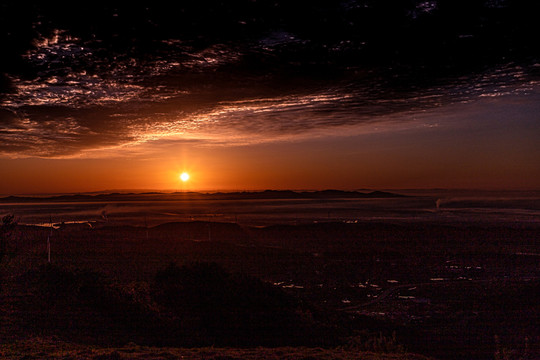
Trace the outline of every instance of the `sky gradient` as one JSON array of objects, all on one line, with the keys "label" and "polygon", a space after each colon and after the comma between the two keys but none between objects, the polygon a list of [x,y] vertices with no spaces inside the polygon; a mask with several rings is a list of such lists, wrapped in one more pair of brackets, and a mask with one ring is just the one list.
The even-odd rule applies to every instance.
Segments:
[{"label": "sky gradient", "polygon": [[[357,1],[304,2],[237,1],[232,4],[187,2],[174,10],[161,3],[129,5],[113,2],[65,6],[15,2],[2,3],[3,43],[8,55],[1,61],[0,104],[0,194],[84,192],[117,189],[205,190],[464,188],[491,189],[540,189],[540,67],[538,46],[525,35],[538,29],[527,4],[517,1]],[[178,176],[184,171],[190,172],[190,181],[181,184]]]}]

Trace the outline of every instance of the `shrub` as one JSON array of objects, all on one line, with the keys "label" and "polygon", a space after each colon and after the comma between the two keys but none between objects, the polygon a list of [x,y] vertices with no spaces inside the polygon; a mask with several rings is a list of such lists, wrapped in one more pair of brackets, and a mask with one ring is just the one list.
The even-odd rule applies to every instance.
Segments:
[{"label": "shrub", "polygon": [[323,345],[332,339],[332,332],[314,320],[312,311],[280,288],[251,277],[230,273],[215,263],[198,263],[188,266],[178,266],[173,264],[158,272],[151,286],[121,287],[97,272],[75,269],[68,269],[48,264],[26,274],[27,287],[32,295],[30,301],[25,303],[28,329],[41,335],[54,335],[80,342],[104,345],[121,345],[131,341],[142,345],[165,346],[270,346]]},{"label": "shrub", "polygon": [[2,218],[2,222],[0,225],[0,263],[5,255],[6,255],[8,242],[12,235],[12,233],[17,224],[14,220],[14,215],[6,215]]},{"label": "shrub", "polygon": [[193,339],[197,338],[204,345],[213,344],[231,346],[241,346],[268,345],[266,346],[308,344],[320,341],[321,336],[315,334],[318,329],[316,325],[300,314],[309,312],[302,310],[298,301],[279,288],[254,278],[230,273],[215,263],[196,263],[189,266],[179,266],[172,264],[162,271],[157,273],[153,287],[153,292],[157,303],[161,304],[184,323],[184,330],[194,334]]},{"label": "shrub", "polygon": [[103,344],[121,344],[131,341],[151,345],[159,345],[163,334],[169,334],[174,331],[174,327],[147,303],[138,301],[134,296],[99,273],[80,269],[68,269],[49,264],[27,273],[25,277],[28,288],[32,294],[31,301],[26,305],[29,316],[28,323],[29,328],[37,332],[60,336],[88,342]]},{"label": "shrub", "polygon": [[523,339],[523,344],[518,344],[521,346],[511,349],[501,345],[500,338],[497,336],[495,336],[495,349],[494,360],[531,360],[534,358],[531,352],[528,336]]},{"label": "shrub", "polygon": [[394,331],[390,336],[384,335],[381,331],[376,335],[367,333],[359,334],[348,339],[346,347],[348,349],[358,351],[367,351],[379,353],[405,353],[405,349],[403,345],[399,343],[396,337],[396,333]]}]

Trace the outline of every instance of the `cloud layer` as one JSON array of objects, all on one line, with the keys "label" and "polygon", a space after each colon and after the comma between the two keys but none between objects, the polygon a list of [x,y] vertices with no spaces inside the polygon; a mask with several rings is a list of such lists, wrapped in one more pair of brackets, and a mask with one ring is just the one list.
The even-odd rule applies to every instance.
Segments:
[{"label": "cloud layer", "polygon": [[[376,4],[366,1],[323,2],[317,5],[292,6],[280,1],[253,3],[227,7],[212,2],[205,8],[193,5],[180,9],[178,18],[171,17],[166,8],[97,4],[96,9],[81,9],[77,19],[70,8],[46,8],[42,3],[22,19],[16,4],[5,5],[4,20],[14,28],[7,43],[20,53],[19,60],[2,60],[5,84],[1,86],[0,137],[0,154],[9,157],[57,157],[86,156],[94,150],[114,148],[160,140],[197,141],[219,144],[242,144],[322,135],[326,131],[349,133],[351,127],[375,130],[393,124],[402,125],[414,121],[415,114],[450,104],[474,101],[480,98],[531,94],[538,90],[538,66],[533,48],[523,41],[512,42],[513,53],[522,53],[522,57],[491,63],[485,59],[501,59],[506,55],[504,45],[514,39],[498,36],[493,27],[496,22],[519,33],[528,30],[529,23],[508,18],[509,13],[525,14],[527,9],[513,8],[505,1],[488,1],[479,6],[469,4],[462,25],[453,25],[446,30],[436,21],[449,22],[460,8],[446,1],[413,2],[408,5]],[[20,29],[25,23],[33,29],[29,35]],[[17,40],[28,47],[14,48],[13,42]],[[486,53],[469,52],[478,46]],[[479,32],[477,25],[487,30]]]}]

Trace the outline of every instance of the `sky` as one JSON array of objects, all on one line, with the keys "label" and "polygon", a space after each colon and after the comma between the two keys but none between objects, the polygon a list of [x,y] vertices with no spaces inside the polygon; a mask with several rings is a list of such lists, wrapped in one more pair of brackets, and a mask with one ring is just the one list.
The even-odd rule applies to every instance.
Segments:
[{"label": "sky", "polygon": [[[0,6],[0,40],[4,49],[0,64],[0,194],[66,193],[128,189],[176,190],[351,189],[457,188],[478,189],[540,189],[540,48],[532,35],[540,30],[529,1],[493,0],[398,1],[386,0],[300,1],[184,1],[173,7],[165,1],[127,3],[117,1],[59,4],[5,0]],[[178,177],[184,171],[191,175],[185,184]]]}]

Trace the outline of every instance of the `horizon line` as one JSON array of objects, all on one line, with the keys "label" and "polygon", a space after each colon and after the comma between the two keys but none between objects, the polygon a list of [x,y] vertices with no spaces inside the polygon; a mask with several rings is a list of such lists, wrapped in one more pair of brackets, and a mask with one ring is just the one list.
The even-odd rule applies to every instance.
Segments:
[{"label": "horizon line", "polygon": [[147,193],[172,194],[187,193],[212,194],[221,193],[255,193],[269,191],[315,192],[330,191],[357,192],[363,192],[386,191],[390,192],[403,191],[417,191],[421,192],[434,191],[439,191],[444,192],[448,191],[479,192],[540,192],[540,189],[517,188],[446,188],[435,187],[431,188],[356,188],[352,189],[336,188],[325,188],[315,189],[311,188],[299,189],[282,188],[278,189],[271,189],[267,188],[259,189],[205,189],[191,190],[169,189],[111,189],[88,191],[58,192],[23,193],[7,194],[0,194],[0,197],[21,196],[54,196],[95,195],[118,194],[130,194],[139,195]]}]

